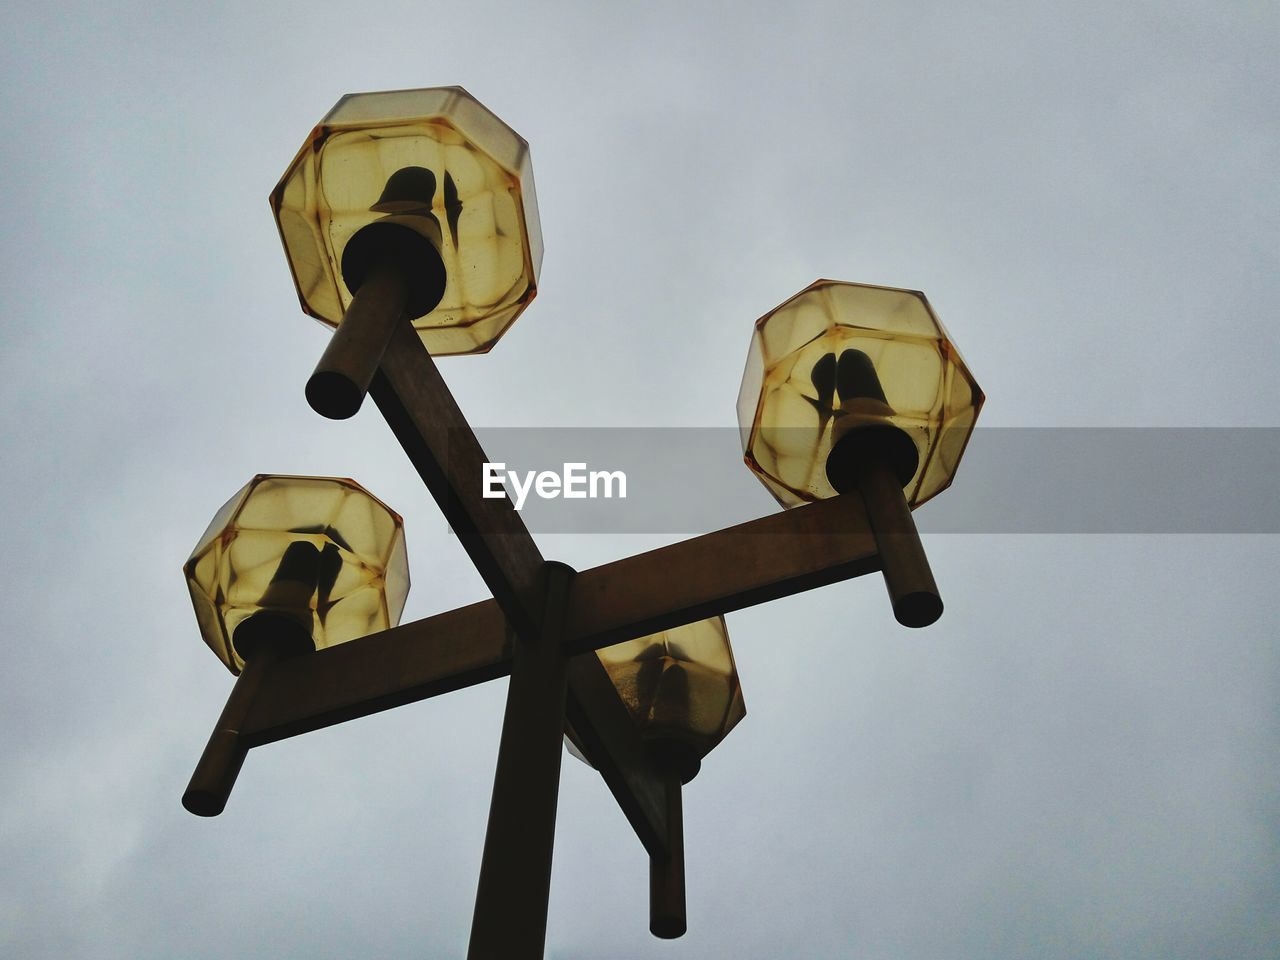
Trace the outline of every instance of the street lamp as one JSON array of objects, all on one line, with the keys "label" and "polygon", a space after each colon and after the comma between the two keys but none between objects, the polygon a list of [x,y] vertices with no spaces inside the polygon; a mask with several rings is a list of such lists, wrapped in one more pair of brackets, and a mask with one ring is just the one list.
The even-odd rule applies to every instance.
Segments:
[{"label": "street lamp", "polygon": [[257,475],[242,488],[217,512],[183,568],[204,641],[239,680],[183,798],[184,807],[197,815],[212,816],[222,812],[247,750],[238,732],[268,668],[279,659],[331,647],[398,624],[410,584],[401,517],[351,479]]},{"label": "street lamp", "polygon": [[950,485],[985,398],[922,292],[820,279],[760,318],[755,326],[738,401],[738,413],[746,463],[784,508],[856,491],[864,501],[877,542],[896,619],[906,627],[928,626],[942,614],[942,603],[909,512]]},{"label": "street lamp", "polygon": [[183,800],[196,814],[219,814],[249,748],[503,676],[510,678],[469,948],[471,960],[537,958],[543,954],[563,735],[599,772],[651,859],[651,931],[667,938],[685,932],[681,788],[744,712],[723,613],[882,570],[900,623],[919,627],[937,620],[942,606],[909,510],[949,484],[982,402],[981,393],[920,293],[821,280],[757,321],[738,407],[746,461],[788,510],[580,572],[544,557],[509,499],[486,496],[486,455],[435,366],[433,355],[487,352],[535,295],[542,249],[527,144],[465,91],[452,87],[345,96],[311,133],[270,198],[303,310],[337,329],[305,389],[312,408],[328,418],[349,418],[371,396],[492,594],[493,598],[397,627],[408,583],[400,518],[352,481],[258,477],[221,510],[185,568],[203,635],[238,680]]},{"label": "street lamp", "polygon": [[307,397],[314,409],[328,417],[345,419],[357,411],[394,325],[404,315],[433,356],[488,352],[535,295],[542,247],[528,144],[463,89],[453,87],[347,95],[343,97],[315,128],[269,197],[303,310],[338,331],[308,384]]},{"label": "street lamp", "polygon": [[[408,269],[409,283],[441,283],[438,297],[420,296],[405,311],[433,356],[488,352],[534,296],[543,252],[528,144],[461,87],[346,95],[318,123],[269,197],[304,312],[337,328],[361,284],[378,253],[406,247],[419,254],[429,269]],[[415,238],[423,237],[435,250],[427,253]],[[437,257],[442,271],[430,269]]]},{"label": "street lamp", "polygon": [[[680,831],[667,858],[652,858],[650,883],[651,933],[662,938],[677,938],[686,932],[682,829],[682,787],[698,775],[702,759],[717,746],[746,714],[725,620],[719,616],[596,650],[596,654],[628,712],[663,779],[667,800],[667,816],[673,831]],[[570,752],[594,767],[571,727],[565,732]]]}]

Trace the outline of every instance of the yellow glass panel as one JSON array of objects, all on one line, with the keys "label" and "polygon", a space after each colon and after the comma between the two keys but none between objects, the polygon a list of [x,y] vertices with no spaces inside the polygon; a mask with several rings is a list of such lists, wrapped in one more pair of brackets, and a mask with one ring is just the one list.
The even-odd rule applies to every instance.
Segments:
[{"label": "yellow glass panel", "polygon": [[257,475],[221,509],[183,568],[204,641],[236,675],[245,663],[234,642],[237,626],[264,610],[285,617],[303,627],[318,650],[397,625],[410,587],[402,521],[395,512],[350,479]]},{"label": "yellow glass panel", "polygon": [[910,440],[918,460],[903,491],[912,509],[949,486],[985,397],[925,297],[921,292],[820,279],[756,321],[737,407],[746,463],[785,508],[837,495],[827,476],[827,459],[834,445],[851,432],[865,427],[891,427]]},{"label": "yellow glass panel", "polygon": [[[746,713],[725,622],[720,616],[597,650],[597,655],[647,742],[676,741],[701,758],[718,745]],[[586,760],[570,735],[571,753]]]},{"label": "yellow glass panel", "polygon": [[448,278],[440,304],[412,321],[428,350],[437,355],[487,352],[535,295],[542,255],[542,245],[528,144],[459,86],[345,95],[316,127],[273,192],[270,199],[304,312],[335,327],[353,298],[342,279],[341,260],[347,243],[360,227],[390,216],[430,238],[441,254]]}]

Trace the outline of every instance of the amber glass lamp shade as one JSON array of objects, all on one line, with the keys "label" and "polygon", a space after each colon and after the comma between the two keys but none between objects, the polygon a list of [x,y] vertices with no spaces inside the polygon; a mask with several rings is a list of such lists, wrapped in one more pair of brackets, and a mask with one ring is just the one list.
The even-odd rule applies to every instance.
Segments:
[{"label": "amber glass lamp shade", "polygon": [[410,587],[402,521],[399,515],[351,479],[256,475],[219,510],[183,568],[204,641],[234,674],[239,674],[256,644],[277,641],[319,650],[397,625]]},{"label": "amber glass lamp shade", "polygon": [[[682,779],[687,782],[696,773],[701,759],[723,740],[746,713],[724,618],[716,617],[597,650],[597,655],[645,740],[682,768]],[[576,756],[588,761],[572,733],[569,746]]]},{"label": "amber glass lamp shade", "polygon": [[[738,416],[746,463],[785,508],[836,495],[831,469],[846,451],[861,455],[873,447],[889,460],[911,509],[926,501],[950,485],[985,397],[922,292],[828,280],[818,280],[758,320],[755,325],[738,402]],[[875,438],[876,444],[841,444],[855,433],[860,439]]]},{"label": "amber glass lamp shade", "polygon": [[346,247],[359,230],[377,221],[412,232],[438,250],[446,278],[439,301],[409,302],[410,319],[429,351],[437,355],[479,353],[489,350],[535,295],[542,248],[528,143],[461,87],[438,88],[345,95],[317,125],[269,198],[304,312],[335,327],[351,302],[352,259]]}]

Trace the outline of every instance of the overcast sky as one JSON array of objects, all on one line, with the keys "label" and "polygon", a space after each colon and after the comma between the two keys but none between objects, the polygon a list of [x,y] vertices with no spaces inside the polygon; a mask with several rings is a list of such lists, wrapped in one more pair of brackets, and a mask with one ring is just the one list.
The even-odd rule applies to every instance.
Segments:
[{"label": "overcast sky", "polygon": [[[200,639],[179,568],[220,503],[258,471],[353,476],[406,516],[412,581],[406,621],[481,598],[484,589],[372,406],[347,424],[320,420],[301,393],[327,333],[300,311],[265,198],[315,122],[346,92],[461,83],[531,142],[546,250],[539,297],[489,356],[441,362],[464,411],[485,427],[730,425],[752,321],[819,276],[925,290],[987,394],[987,426],[1280,426],[1278,10],[1274,3],[673,3],[10,4],[0,13],[3,231],[0,425],[8,511],[0,620],[0,955],[28,958],[401,958],[464,956],[506,685],[497,682],[252,752],[225,815],[209,821],[186,814],[178,800],[232,682]],[[1280,956],[1280,696],[1276,536],[997,534],[932,534],[926,542],[948,611],[924,632],[897,627],[877,578],[852,581],[728,617],[749,714],[685,791],[690,933],[672,944],[647,934],[647,858],[596,773],[569,758],[564,766],[547,954],[554,958],[1170,958],[1242,960]],[[583,568],[662,542],[654,536],[544,536],[543,553]],[[1223,498],[1240,490],[1229,463],[1203,464]],[[691,474],[687,497],[717,500],[724,493]],[[748,516],[776,509],[761,488]],[[1109,478],[1079,494],[1107,498]]]}]

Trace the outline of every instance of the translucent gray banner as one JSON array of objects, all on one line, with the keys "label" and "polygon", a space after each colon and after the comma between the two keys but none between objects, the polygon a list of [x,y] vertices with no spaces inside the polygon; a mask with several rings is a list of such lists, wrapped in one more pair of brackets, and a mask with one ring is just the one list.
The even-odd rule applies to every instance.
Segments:
[{"label": "translucent gray banner", "polygon": [[[925,533],[1280,533],[1280,428],[980,428],[974,432],[952,486],[916,510],[917,525]],[[514,503],[525,490],[520,512],[531,532],[564,533],[701,534],[781,509],[743,462],[738,430],[727,428],[610,428],[572,429],[490,428],[476,431],[496,474],[514,472],[502,485]],[[625,498],[616,477],[596,477],[595,497],[590,496],[592,473],[625,474]],[[541,497],[529,474],[546,471],[560,480],[544,479]],[[566,478],[571,492],[585,496],[564,497]]]}]

